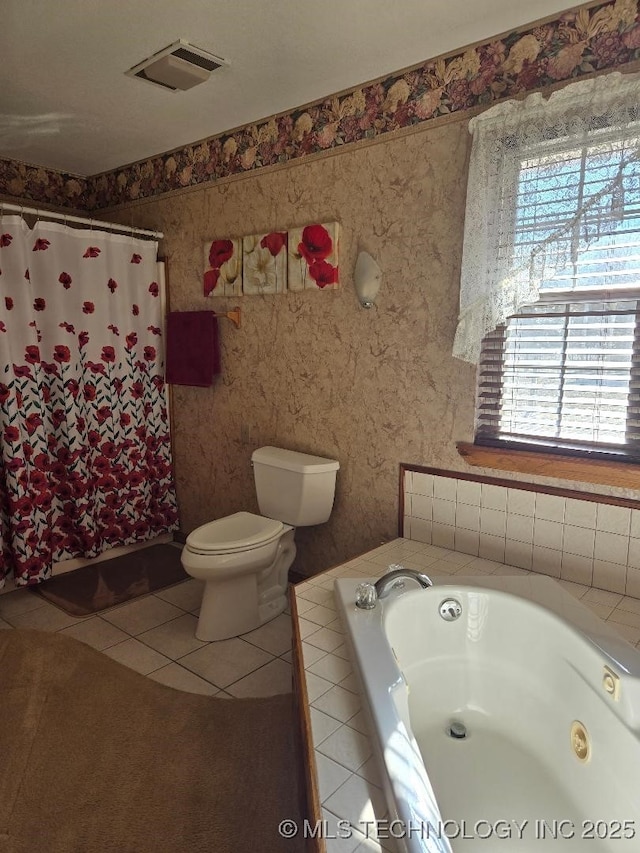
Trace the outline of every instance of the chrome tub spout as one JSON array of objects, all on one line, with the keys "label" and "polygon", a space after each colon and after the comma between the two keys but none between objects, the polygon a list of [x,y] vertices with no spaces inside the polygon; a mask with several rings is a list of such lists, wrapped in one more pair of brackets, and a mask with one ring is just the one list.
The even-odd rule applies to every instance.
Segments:
[{"label": "chrome tub spout", "polygon": [[401,565],[393,564],[388,567],[389,571],[374,583],[366,582],[359,584],[356,590],[356,605],[359,609],[368,610],[375,608],[378,599],[386,597],[395,588],[404,588],[404,581],[408,579],[416,581],[424,589],[433,586],[431,579],[425,574],[412,569],[408,569]]},{"label": "chrome tub spout", "polygon": [[400,565],[390,565],[387,573],[377,580],[374,585],[378,598],[382,598],[388,595],[394,587],[400,587],[404,586],[403,581],[408,579],[416,581],[423,589],[427,589],[433,585],[431,579],[425,574],[412,569],[408,569]]}]

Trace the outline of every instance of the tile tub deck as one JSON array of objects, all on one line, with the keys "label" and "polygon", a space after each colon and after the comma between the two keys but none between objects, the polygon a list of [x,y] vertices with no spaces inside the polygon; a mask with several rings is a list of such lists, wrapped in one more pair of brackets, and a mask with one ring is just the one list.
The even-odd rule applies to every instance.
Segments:
[{"label": "tile tub deck", "polygon": [[[425,571],[433,579],[455,576],[527,575],[532,573],[518,568],[411,540],[399,538],[292,587],[296,598],[291,607],[298,626],[294,626],[294,643],[299,662],[297,669],[304,721],[307,725],[309,756],[308,786],[315,801],[315,817],[326,822],[322,826],[323,840],[316,839],[316,850],[333,853],[366,853],[396,849],[390,833],[383,829],[377,839],[371,822],[389,818],[369,734],[368,722],[362,707],[357,679],[352,667],[345,634],[334,600],[333,585],[336,578],[346,577],[372,580],[384,574],[390,564],[400,563],[408,568]],[[640,645],[640,599],[560,580],[560,584],[611,626],[634,647]]]}]

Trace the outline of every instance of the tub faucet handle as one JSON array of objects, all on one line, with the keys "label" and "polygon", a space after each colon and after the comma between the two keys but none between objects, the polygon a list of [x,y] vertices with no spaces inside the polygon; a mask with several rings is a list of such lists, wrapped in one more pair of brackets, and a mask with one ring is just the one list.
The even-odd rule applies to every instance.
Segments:
[{"label": "tub faucet handle", "polygon": [[363,582],[358,585],[356,589],[356,596],[355,603],[358,608],[367,610],[375,608],[378,596],[374,584],[367,582]]}]

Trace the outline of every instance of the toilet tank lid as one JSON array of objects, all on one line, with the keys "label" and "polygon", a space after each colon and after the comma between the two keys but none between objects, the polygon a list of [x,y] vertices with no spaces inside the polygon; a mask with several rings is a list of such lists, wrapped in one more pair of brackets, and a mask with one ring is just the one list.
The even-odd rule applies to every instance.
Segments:
[{"label": "toilet tank lid", "polygon": [[321,473],[339,470],[339,461],[295,451],[269,446],[255,449],[252,455],[252,462],[306,474]]}]

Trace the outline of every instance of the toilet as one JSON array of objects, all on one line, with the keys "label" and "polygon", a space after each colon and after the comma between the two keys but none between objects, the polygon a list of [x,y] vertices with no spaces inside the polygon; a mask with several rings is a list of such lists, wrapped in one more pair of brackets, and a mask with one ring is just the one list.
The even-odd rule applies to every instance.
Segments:
[{"label": "toilet", "polygon": [[247,512],[239,512],[210,522],[196,529],[188,536],[182,552],[182,564],[188,575],[205,581],[196,637],[203,641],[222,640],[249,632],[282,613],[287,604],[288,571],[296,555],[295,527],[322,524],[329,519],[333,505],[338,461],[289,450],[268,446],[254,450],[251,458],[260,515]]}]

